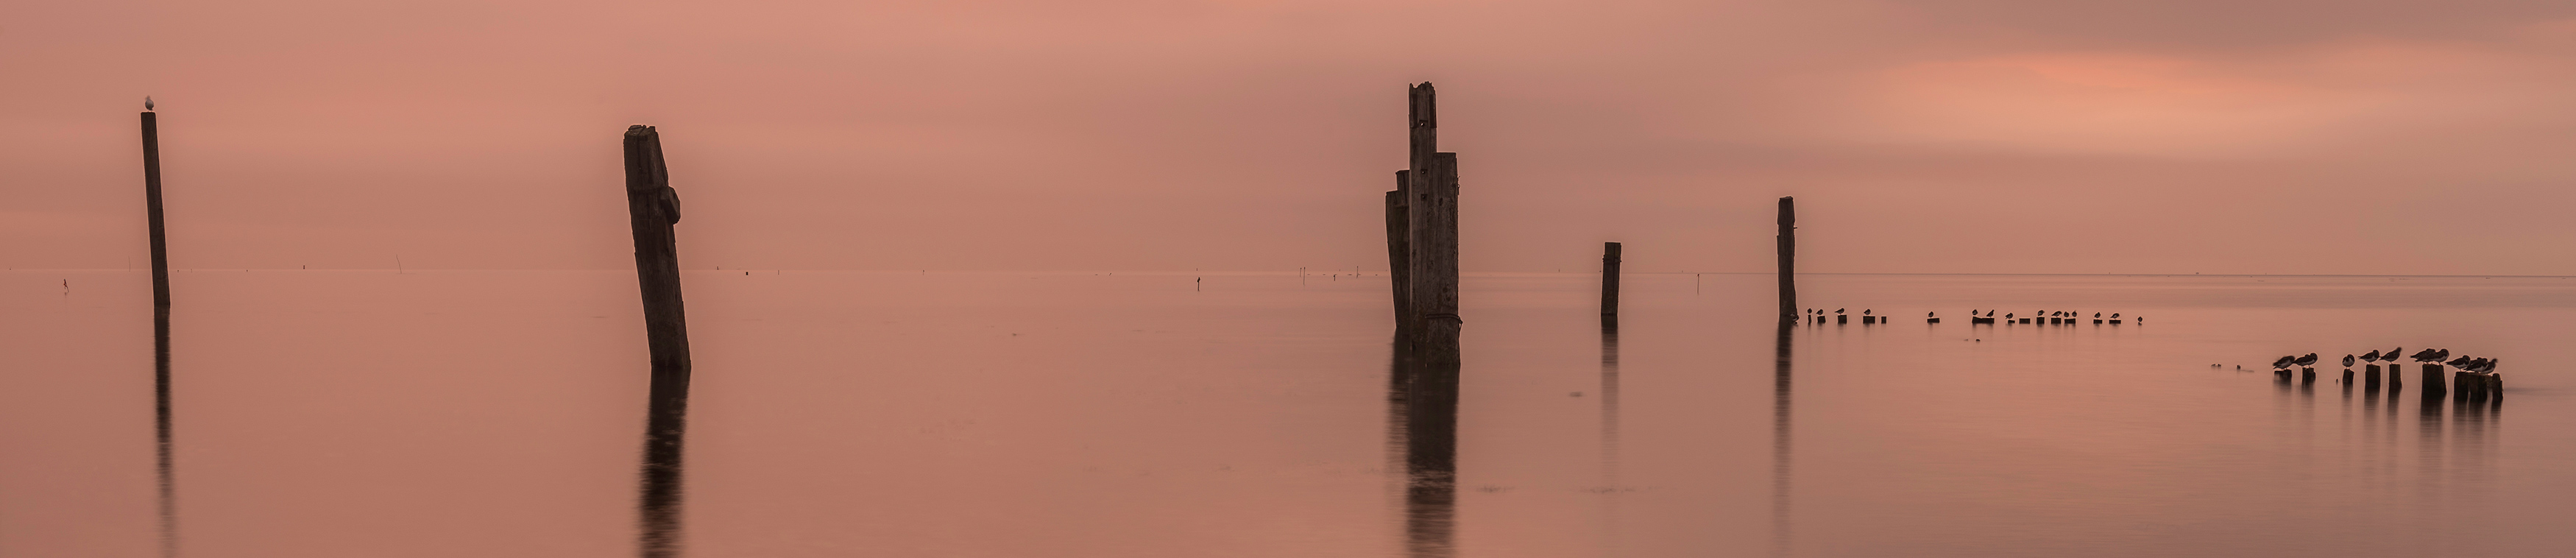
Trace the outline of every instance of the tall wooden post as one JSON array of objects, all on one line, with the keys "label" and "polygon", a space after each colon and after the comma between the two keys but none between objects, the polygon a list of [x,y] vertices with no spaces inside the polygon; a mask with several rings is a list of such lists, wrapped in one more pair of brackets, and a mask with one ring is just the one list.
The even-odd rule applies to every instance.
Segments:
[{"label": "tall wooden post", "polygon": [[1398,170],[1396,174],[1397,189],[1385,193],[1385,206],[1390,279],[1396,326],[1396,340],[1399,352],[1411,344],[1420,323],[1411,301],[1412,296],[1410,241],[1411,234],[1406,193],[1409,170]]},{"label": "tall wooden post", "polygon": [[1794,197],[1781,197],[1778,201],[1777,234],[1776,238],[1778,263],[1779,299],[1779,321],[1792,322],[1798,319],[1798,309],[1794,277],[1795,245],[1794,232],[1795,228]]},{"label": "tall wooden post", "polygon": [[176,522],[170,321],[171,299],[168,269],[156,113],[152,111],[147,97],[147,110],[140,114],[151,269],[153,278],[155,345],[155,409],[156,465],[160,523],[160,542],[164,556],[175,556],[177,552],[177,529]]},{"label": "tall wooden post", "polygon": [[1458,174],[1455,154],[1436,150],[1436,98],[1433,86],[1428,82],[1409,88],[1410,140],[1411,172],[1407,173],[1408,220],[1412,233],[1410,245],[1413,289],[1411,300],[1421,321],[1420,350],[1427,373],[1455,374],[1459,358],[1459,335],[1462,321],[1458,314],[1458,283],[1459,277],[1457,216]]},{"label": "tall wooden post", "polygon": [[626,185],[651,363],[650,391],[639,503],[640,526],[639,555],[649,558],[676,556],[680,547],[680,507],[682,496],[682,445],[691,368],[673,226],[680,218],[680,202],[670,182],[656,128],[634,124],[624,134]]},{"label": "tall wooden post", "polygon": [[1616,318],[1619,308],[1618,299],[1620,286],[1621,264],[1621,244],[1617,242],[1605,242],[1603,261],[1601,315],[1607,318]]}]

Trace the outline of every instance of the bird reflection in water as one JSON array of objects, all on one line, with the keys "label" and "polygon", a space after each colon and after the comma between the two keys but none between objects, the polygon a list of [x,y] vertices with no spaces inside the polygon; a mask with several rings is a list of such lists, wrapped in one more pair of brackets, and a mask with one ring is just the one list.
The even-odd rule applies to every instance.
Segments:
[{"label": "bird reflection in water", "polygon": [[1456,488],[1456,431],[1459,378],[1457,365],[1428,365],[1405,358],[1407,346],[1399,338],[1392,353],[1389,392],[1390,420],[1390,446],[1400,446],[1402,455],[1405,547],[1409,557],[1445,557],[1454,555],[1453,536]]}]

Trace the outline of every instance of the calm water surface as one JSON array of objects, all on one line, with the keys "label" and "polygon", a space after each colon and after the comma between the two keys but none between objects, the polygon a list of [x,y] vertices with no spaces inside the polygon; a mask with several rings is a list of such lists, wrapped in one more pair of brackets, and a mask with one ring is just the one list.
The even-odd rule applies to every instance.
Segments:
[{"label": "calm water surface", "polygon": [[[1773,328],[1768,275],[1630,275],[1616,332],[1596,318],[1597,278],[1572,274],[1470,276],[1465,283],[1466,355],[1452,445],[1415,436],[1390,385],[1388,284],[1380,277],[1211,274],[1197,291],[1191,274],[1002,274],[725,271],[687,274],[696,375],[689,429],[684,543],[692,556],[1464,556],[2555,556],[2575,546],[2576,412],[2564,364],[2576,355],[2576,280],[2562,278],[1807,276],[1800,287],[1807,305],[1900,315],[1893,325]],[[634,281],[630,272],[233,271],[176,273],[174,335],[177,545],[185,557],[622,556],[633,554],[647,363]],[[153,346],[148,276],[128,271],[6,271],[0,284],[0,556],[158,556],[160,533],[153,439]],[[2422,406],[2414,373],[2396,398],[2342,387],[2330,362],[2315,386],[2277,386],[2263,369],[2279,354],[2349,354],[2399,345],[2502,358],[2509,391],[2500,407]],[[2117,311],[2149,320],[2120,326],[1968,326],[1969,309]],[[1446,499],[1423,499],[1408,478],[1407,452],[1455,450],[1456,488]]]}]

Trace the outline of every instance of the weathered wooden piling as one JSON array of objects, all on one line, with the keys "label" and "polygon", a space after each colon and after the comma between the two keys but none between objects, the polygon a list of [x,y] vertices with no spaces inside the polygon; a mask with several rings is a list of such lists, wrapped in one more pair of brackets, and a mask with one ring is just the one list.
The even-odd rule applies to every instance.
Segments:
[{"label": "weathered wooden piling", "polygon": [[1785,196],[1778,199],[1777,234],[1776,238],[1778,263],[1777,268],[1779,287],[1779,316],[1784,323],[1795,320],[1798,308],[1794,277],[1795,271],[1795,223],[1794,198]]},{"label": "weathered wooden piling", "polygon": [[2422,397],[2428,400],[2438,399],[2447,393],[2443,376],[2443,366],[2439,364],[2422,364],[2421,369],[2421,378],[2424,385]]},{"label": "weathered wooden piling", "polygon": [[651,366],[648,416],[641,478],[639,554],[648,558],[676,556],[680,547],[680,514],[684,431],[691,366],[675,241],[675,224],[680,218],[680,201],[671,185],[656,127],[634,124],[624,134],[626,185]]},{"label": "weathered wooden piling", "polygon": [[1407,204],[1413,289],[1411,301],[1421,322],[1419,352],[1429,373],[1454,372],[1459,359],[1459,335],[1463,320],[1457,315],[1459,270],[1457,216],[1458,174],[1456,153],[1437,152],[1436,92],[1431,83],[1426,82],[1409,88],[1410,144],[1411,172],[1407,174]]},{"label": "weathered wooden piling", "polygon": [[155,412],[156,464],[161,547],[164,556],[175,556],[177,552],[170,319],[171,299],[167,260],[162,193],[162,171],[159,159],[157,117],[147,97],[145,111],[139,114],[143,154],[146,204],[155,319]]},{"label": "weathered wooden piling", "polygon": [[2375,390],[2381,387],[2381,367],[2378,365],[2365,365],[2364,386],[2366,390]]},{"label": "weathered wooden piling", "polygon": [[1413,284],[1410,280],[1412,268],[1409,247],[1411,234],[1406,196],[1409,170],[1398,170],[1396,174],[1397,187],[1385,195],[1390,278],[1396,326],[1396,341],[1400,347],[1410,347],[1420,320],[1411,302]]},{"label": "weathered wooden piling", "polygon": [[2342,377],[2340,383],[2349,386],[2353,384],[2355,374],[2353,370],[2347,368],[2342,370]]},{"label": "weathered wooden piling", "polygon": [[1618,313],[1618,302],[1621,270],[1621,242],[1605,242],[1603,259],[1601,315],[1607,318],[1615,318]]},{"label": "weathered wooden piling", "polygon": [[2301,367],[2301,381],[2302,385],[2311,384],[2316,380],[2316,373],[2313,368],[2307,367]]},{"label": "weathered wooden piling", "polygon": [[2485,375],[2490,395],[2490,401],[2495,403],[2500,404],[2503,393],[2503,383],[2500,372],[2490,372]]}]

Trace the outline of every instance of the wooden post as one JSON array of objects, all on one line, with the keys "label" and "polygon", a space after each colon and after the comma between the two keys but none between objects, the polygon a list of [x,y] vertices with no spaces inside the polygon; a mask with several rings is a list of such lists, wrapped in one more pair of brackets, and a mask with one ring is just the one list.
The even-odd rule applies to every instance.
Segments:
[{"label": "wooden post", "polygon": [[1620,285],[1621,265],[1621,244],[1617,242],[1605,242],[1603,261],[1601,315],[1607,317],[1616,317],[1618,313],[1618,298]]},{"label": "wooden post", "polygon": [[2442,375],[2443,366],[2439,364],[2422,364],[2421,369],[2422,381],[2424,385],[2422,398],[2429,400],[2439,399],[2446,393],[2445,381]]},{"label": "wooden post", "polygon": [[157,126],[157,113],[152,111],[147,97],[147,110],[140,113],[151,271],[153,283],[155,342],[155,410],[156,464],[161,545],[164,556],[175,556],[177,552],[170,321],[171,297],[169,283]]},{"label": "wooden post", "polygon": [[1411,302],[1411,260],[1409,247],[1411,232],[1408,222],[1408,207],[1406,203],[1406,185],[1408,170],[1396,171],[1397,189],[1386,193],[1385,205],[1390,277],[1396,326],[1396,337],[1399,347],[1410,345],[1419,326],[1419,318]]},{"label": "wooden post", "polygon": [[2366,390],[2378,390],[2381,386],[2381,366],[2375,365],[2365,365],[2364,386]]},{"label": "wooden post", "polygon": [[1795,244],[1794,232],[1795,226],[1794,197],[1782,197],[1778,199],[1777,233],[1776,240],[1777,246],[1779,293],[1779,316],[1784,322],[1796,319],[1797,310],[1796,293],[1794,278]]},{"label": "wooden post", "polygon": [[649,408],[641,478],[639,555],[649,558],[677,556],[680,546],[680,508],[682,493],[682,448],[691,367],[673,225],[680,219],[680,204],[669,178],[656,128],[634,124],[624,134],[626,185],[651,362]]},{"label": "wooden post", "polygon": [[1416,285],[1412,300],[1416,306],[1422,323],[1420,329],[1428,370],[1434,373],[1444,370],[1454,374],[1460,358],[1459,338],[1463,321],[1457,313],[1459,308],[1459,273],[1456,199],[1458,190],[1455,153],[1437,153],[1429,173],[1433,180],[1413,184],[1430,192],[1415,195],[1413,202],[1429,206],[1412,212],[1422,220],[1415,220],[1413,250]]},{"label": "wooden post", "polygon": [[1406,187],[1408,223],[1412,231],[1410,244],[1412,293],[1411,302],[1421,322],[1419,333],[1425,374],[1454,374],[1460,357],[1458,339],[1462,321],[1458,313],[1458,282],[1459,276],[1457,219],[1458,173],[1455,153],[1437,152],[1436,92],[1432,84],[1427,82],[1408,88],[1411,166]]}]

